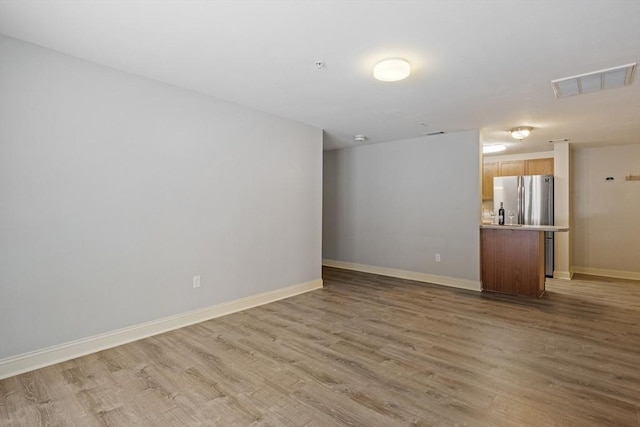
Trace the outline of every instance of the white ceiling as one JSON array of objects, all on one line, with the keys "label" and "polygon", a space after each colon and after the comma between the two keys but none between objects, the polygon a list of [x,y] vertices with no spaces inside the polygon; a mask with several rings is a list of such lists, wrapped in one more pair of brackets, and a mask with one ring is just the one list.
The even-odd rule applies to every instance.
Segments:
[{"label": "white ceiling", "polygon": [[[325,129],[325,149],[354,146],[353,135],[366,134],[368,144],[420,136],[426,132],[480,129],[485,143],[509,142],[509,150],[500,154],[553,150],[547,140],[570,138],[572,144],[593,145],[640,143],[640,72],[629,87],[561,99],[554,98],[550,80],[640,61],[640,0],[481,1],[325,1],[319,0],[273,1],[57,1],[0,0],[0,33],[106,65]],[[404,57],[410,61],[414,71],[408,79],[393,83],[378,82],[371,77],[373,64],[385,57]],[[534,126],[533,134],[522,143],[514,143],[507,130],[523,125]],[[318,70],[317,61],[324,61],[327,67]]]}]

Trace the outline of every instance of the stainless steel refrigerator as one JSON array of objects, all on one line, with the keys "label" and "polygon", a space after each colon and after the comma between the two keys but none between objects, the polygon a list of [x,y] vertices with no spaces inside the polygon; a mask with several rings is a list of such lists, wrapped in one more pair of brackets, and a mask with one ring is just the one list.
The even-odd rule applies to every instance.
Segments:
[{"label": "stainless steel refrigerator", "polygon": [[[529,176],[494,177],[494,210],[497,217],[501,201],[504,205],[506,225],[512,224],[533,225],[554,225],[554,202],[553,175],[531,175]],[[553,277],[554,259],[554,233],[548,231],[545,235],[545,276]],[[514,214],[511,219],[508,214],[510,210]]]}]

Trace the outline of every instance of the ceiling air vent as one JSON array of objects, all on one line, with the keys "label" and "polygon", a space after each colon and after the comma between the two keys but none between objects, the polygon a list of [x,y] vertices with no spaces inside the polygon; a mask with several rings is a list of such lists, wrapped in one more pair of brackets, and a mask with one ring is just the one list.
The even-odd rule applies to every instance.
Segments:
[{"label": "ceiling air vent", "polygon": [[447,132],[441,131],[437,131],[433,132],[425,133],[424,135],[428,136],[432,136],[441,135],[445,134]]},{"label": "ceiling air vent", "polygon": [[636,63],[625,65],[560,79],[551,81],[552,86],[556,98],[560,98],[593,92],[606,89],[616,88],[631,84],[633,79],[636,66]]}]

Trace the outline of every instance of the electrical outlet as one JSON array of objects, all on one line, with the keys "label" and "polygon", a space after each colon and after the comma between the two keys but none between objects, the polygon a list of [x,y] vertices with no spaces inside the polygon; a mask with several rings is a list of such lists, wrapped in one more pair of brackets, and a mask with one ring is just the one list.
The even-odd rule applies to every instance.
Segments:
[{"label": "electrical outlet", "polygon": [[193,283],[193,288],[199,288],[201,284],[201,280],[200,282],[201,277],[199,276],[195,276],[194,275],[192,285]]},{"label": "electrical outlet", "polygon": [[438,253],[436,253],[435,256],[435,262],[441,262],[441,255]]}]

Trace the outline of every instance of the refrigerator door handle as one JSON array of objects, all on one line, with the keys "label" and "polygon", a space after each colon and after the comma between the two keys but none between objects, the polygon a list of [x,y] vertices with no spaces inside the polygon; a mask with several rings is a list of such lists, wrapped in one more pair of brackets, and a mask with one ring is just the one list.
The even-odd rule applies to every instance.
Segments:
[{"label": "refrigerator door handle", "polygon": [[518,196],[517,203],[517,218],[518,224],[524,224],[524,179],[522,176],[518,176],[517,181],[517,198]]}]

